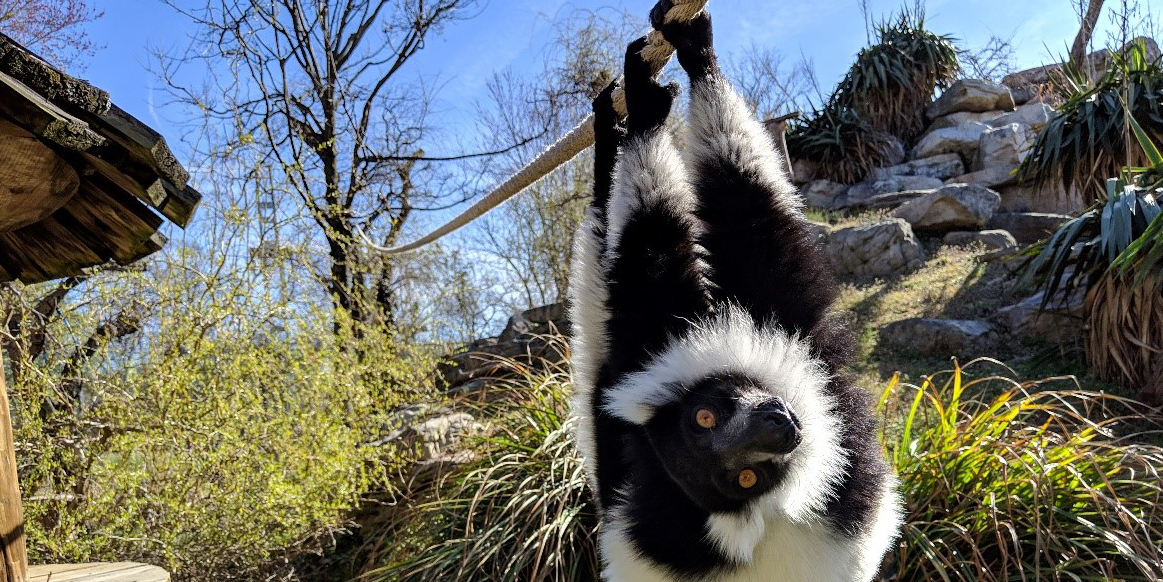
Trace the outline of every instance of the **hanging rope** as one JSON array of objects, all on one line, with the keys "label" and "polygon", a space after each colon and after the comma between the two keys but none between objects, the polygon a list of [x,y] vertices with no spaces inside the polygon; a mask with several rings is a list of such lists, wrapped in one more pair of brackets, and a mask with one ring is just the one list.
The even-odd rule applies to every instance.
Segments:
[{"label": "hanging rope", "polygon": [[[590,114],[574,128],[517,172],[464,212],[430,233],[410,243],[390,248],[379,246],[370,241],[362,231],[357,231],[367,246],[381,253],[390,255],[403,253],[420,248],[456,230],[481,216],[550,173],[594,143],[594,115]],[[641,53],[645,61],[650,64],[652,73],[656,75],[664,68],[675,50],[656,29],[647,35],[647,43]],[[665,21],[690,21],[704,10],[708,0],[661,0],[656,9],[665,10]],[[619,114],[625,115],[626,111],[624,91],[620,85],[613,94],[614,107]]]}]

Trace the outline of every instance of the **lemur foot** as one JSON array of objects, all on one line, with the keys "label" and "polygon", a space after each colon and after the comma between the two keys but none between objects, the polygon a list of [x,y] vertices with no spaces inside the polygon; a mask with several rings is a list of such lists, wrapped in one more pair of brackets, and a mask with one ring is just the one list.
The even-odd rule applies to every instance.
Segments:
[{"label": "lemur foot", "polygon": [[625,135],[625,116],[619,115],[613,105],[613,93],[619,85],[618,80],[613,80],[596,96],[592,103],[592,107],[595,117],[595,133],[597,141],[606,141],[617,146]]},{"label": "lemur foot", "polygon": [[678,85],[674,82],[663,87],[654,77],[650,66],[640,54],[647,43],[645,36],[632,42],[627,48],[624,69],[624,79],[627,110],[627,128],[630,135],[640,135],[662,126],[670,112],[673,101],[679,91]]},{"label": "lemur foot", "polygon": [[664,38],[675,48],[680,64],[692,79],[698,79],[718,72],[719,68],[713,45],[713,36],[710,16],[705,12],[686,22],[673,21],[667,22],[665,16],[672,6],[671,0],[660,0],[652,10],[650,15],[652,27],[661,32]]}]

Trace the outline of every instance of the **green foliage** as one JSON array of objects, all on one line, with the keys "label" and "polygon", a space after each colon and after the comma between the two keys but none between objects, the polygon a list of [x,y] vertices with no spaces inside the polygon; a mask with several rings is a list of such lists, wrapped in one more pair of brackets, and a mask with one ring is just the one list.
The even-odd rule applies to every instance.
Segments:
[{"label": "green foliage", "polygon": [[[1134,403],[1100,393],[1071,390],[1035,392],[1038,385],[1067,378],[1022,383],[999,377],[970,378],[957,367],[925,380],[921,388],[904,386],[894,379],[884,391],[880,405],[887,427],[884,442],[900,480],[908,511],[901,544],[891,557],[900,580],[1132,580],[1157,579],[1163,559],[1163,449],[1144,441],[1160,438],[1158,430],[1147,431]],[[519,380],[513,388],[523,396],[487,408],[503,422],[501,432],[480,442],[483,459],[452,479],[449,489],[408,510],[397,527],[384,534],[389,564],[369,575],[375,580],[596,580],[598,575],[594,544],[595,518],[585,500],[581,464],[567,441],[569,424],[561,420],[569,387],[564,377],[552,374]]]},{"label": "green foliage", "polygon": [[876,28],[878,42],[860,51],[855,62],[824,105],[806,120],[793,126],[787,137],[789,152],[793,158],[811,160],[818,165],[821,177],[841,183],[854,183],[864,179],[873,168],[886,164],[893,135],[908,143],[924,128],[923,111],[938,87],[943,87],[953,80],[960,69],[956,50],[950,37],[935,34],[924,29],[924,13],[904,11],[894,21],[878,24]]},{"label": "green foliage", "polygon": [[367,575],[374,581],[414,581],[477,580],[524,582],[557,582],[600,579],[595,545],[597,518],[587,500],[584,472],[572,442],[572,422],[566,422],[570,386],[567,371],[559,367],[544,373],[527,374],[515,381],[500,403],[486,406],[481,415],[499,419],[498,431],[478,444],[482,457],[451,483],[438,488],[431,499],[414,507],[395,527],[383,535],[390,546],[388,565]]},{"label": "green foliage", "polygon": [[1106,178],[1120,175],[1124,168],[1144,165],[1148,161],[1142,149],[1136,145],[1128,115],[1141,123],[1140,136],[1158,142],[1163,138],[1163,63],[1158,59],[1149,62],[1145,57],[1145,47],[1141,41],[1132,44],[1125,55],[1113,54],[1113,65],[1093,83],[1077,71],[1068,70],[1057,89],[1066,96],[1057,113],[1039,135],[1019,170],[1019,175],[1039,186],[1059,182],[1068,189],[1075,188],[1089,201],[1101,200]]},{"label": "green foliage", "polygon": [[832,101],[824,108],[815,112],[810,119],[794,127],[787,137],[789,152],[793,158],[810,160],[817,164],[821,177],[840,183],[849,184],[859,182],[874,168],[886,165],[891,145],[891,136],[871,129],[854,109]]},{"label": "green foliage", "polygon": [[[98,275],[48,330],[51,347],[34,361],[12,362],[22,373],[13,388],[17,446],[31,555],[33,562],[140,561],[166,566],[178,581],[262,579],[277,572],[280,564],[318,546],[320,537],[345,524],[345,512],[357,505],[363,491],[388,486],[388,475],[403,458],[400,452],[369,444],[381,436],[388,410],[425,382],[428,357],[404,352],[402,342],[387,328],[365,328],[340,320],[344,313],[293,303],[249,273],[209,272],[190,277],[178,270],[162,275],[131,273]],[[102,339],[87,352],[76,349],[108,313],[116,313],[126,303],[140,311],[140,330],[112,342]]]},{"label": "green foliage", "polygon": [[878,23],[876,27],[877,43],[862,50],[837,90],[840,100],[851,104],[872,128],[900,137],[904,142],[911,142],[924,128],[923,112],[938,87],[947,87],[960,70],[958,52],[951,37],[936,34],[924,28],[924,13],[905,10],[893,21]]},{"label": "green foliage", "polygon": [[[969,379],[957,365],[953,370],[935,375],[901,399],[896,395],[903,386],[894,379],[884,393],[882,407],[887,417],[904,425],[898,438],[885,440],[900,479],[908,513],[896,559],[900,580],[1156,580],[1163,575],[1163,448],[1143,442],[1160,434],[1156,424],[1144,431],[1141,407],[1111,395],[1079,391],[1035,391],[1038,383],[1020,383],[1000,377]],[[980,397],[987,390],[997,391],[997,383],[1005,388],[993,398]],[[1138,434],[1127,434],[1129,427],[1140,427]]]}]

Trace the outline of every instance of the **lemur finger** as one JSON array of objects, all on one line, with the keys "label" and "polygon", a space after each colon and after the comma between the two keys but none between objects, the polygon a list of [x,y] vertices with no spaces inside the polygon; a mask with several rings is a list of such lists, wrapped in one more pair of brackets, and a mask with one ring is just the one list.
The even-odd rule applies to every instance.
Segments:
[{"label": "lemur finger", "polygon": [[624,79],[627,110],[627,129],[631,135],[640,135],[661,126],[669,114],[675,95],[670,88],[660,85],[655,78],[650,66],[642,56],[641,51],[646,45],[646,36],[631,42],[627,48],[624,67]]},{"label": "lemur finger", "polygon": [[651,14],[652,26],[661,32],[664,38],[674,47],[681,66],[691,77],[698,78],[714,73],[719,69],[713,47],[713,35],[710,15],[704,12],[689,21],[666,21],[664,11],[659,11],[660,3]]}]

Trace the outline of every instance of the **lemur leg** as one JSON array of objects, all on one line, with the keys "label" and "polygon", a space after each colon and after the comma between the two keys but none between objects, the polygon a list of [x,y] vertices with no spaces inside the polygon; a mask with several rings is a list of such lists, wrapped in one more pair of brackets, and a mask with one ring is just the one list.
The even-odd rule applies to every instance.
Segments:
[{"label": "lemur leg", "polygon": [[593,100],[595,124],[594,169],[594,185],[592,201],[575,236],[571,269],[572,277],[569,293],[572,326],[571,353],[574,387],[575,440],[584,460],[586,472],[592,490],[597,491],[600,485],[595,481],[597,450],[594,430],[593,397],[598,368],[606,354],[606,283],[603,265],[605,249],[606,223],[605,219],[618,151],[625,137],[625,118],[615,113],[612,96],[618,82],[613,82]]},{"label": "lemur leg", "polygon": [[664,22],[662,6],[651,14],[654,25],[675,48],[680,64],[690,77],[691,93],[688,158],[697,196],[697,216],[706,226],[698,241],[707,251],[716,302],[729,301],[739,304],[750,312],[757,323],[775,321],[787,330],[809,333],[835,298],[827,261],[809,236],[801,209],[801,199],[781,169],[781,163],[771,138],[721,72],[715,55],[710,17],[704,14],[688,22]]},{"label": "lemur leg", "polygon": [[618,158],[607,213],[606,249],[604,263],[607,282],[605,358],[598,374],[593,412],[596,423],[598,474],[601,504],[609,508],[626,473],[621,448],[629,425],[602,410],[603,395],[627,374],[640,370],[656,354],[665,348],[669,338],[686,330],[692,320],[708,313],[709,303],[695,241],[697,226],[692,214],[694,199],[682,162],[665,126],[677,88],[658,85],[640,54],[646,38],[631,43],[626,52],[624,83],[628,114],[626,138]]}]

